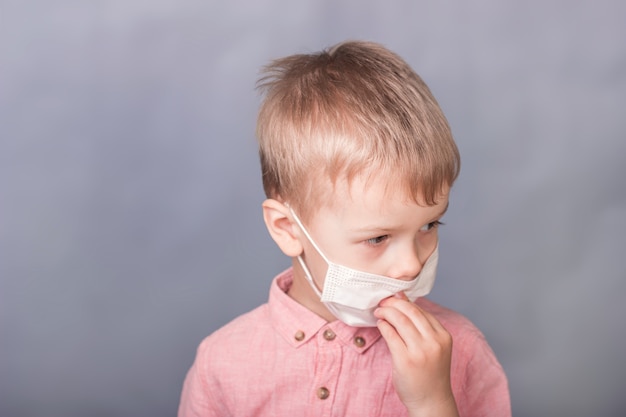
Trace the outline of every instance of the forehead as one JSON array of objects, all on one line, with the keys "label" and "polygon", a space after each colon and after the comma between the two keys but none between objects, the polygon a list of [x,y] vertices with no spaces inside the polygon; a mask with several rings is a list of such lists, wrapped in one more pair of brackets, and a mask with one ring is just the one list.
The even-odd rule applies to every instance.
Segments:
[{"label": "forehead", "polygon": [[374,177],[357,177],[350,181],[343,179],[338,181],[329,189],[325,204],[321,204],[317,213],[313,213],[316,222],[332,217],[340,219],[345,223],[356,223],[366,221],[371,224],[378,219],[388,221],[396,217],[408,216],[418,221],[422,221],[421,217],[431,217],[444,211],[447,207],[450,187],[446,187],[439,193],[434,205],[428,205],[421,196],[414,196],[398,182]]}]

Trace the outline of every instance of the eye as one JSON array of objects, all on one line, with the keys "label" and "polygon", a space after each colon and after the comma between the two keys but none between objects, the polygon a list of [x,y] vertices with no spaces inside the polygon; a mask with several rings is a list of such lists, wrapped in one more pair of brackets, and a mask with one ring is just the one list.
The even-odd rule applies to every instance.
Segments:
[{"label": "eye", "polygon": [[381,236],[380,236],[368,239],[364,242],[367,242],[365,243],[371,246],[375,246],[379,245],[388,239],[389,235],[383,235]]},{"label": "eye", "polygon": [[437,228],[442,225],[444,225],[445,224],[437,220],[429,223],[423,226],[420,230],[421,231],[426,232]]}]

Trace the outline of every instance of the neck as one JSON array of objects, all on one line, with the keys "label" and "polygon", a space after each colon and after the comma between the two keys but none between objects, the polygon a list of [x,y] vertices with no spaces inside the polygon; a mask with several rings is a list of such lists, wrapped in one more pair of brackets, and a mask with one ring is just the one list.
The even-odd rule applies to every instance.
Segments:
[{"label": "neck", "polygon": [[336,319],[329,311],[321,301],[318,295],[313,289],[306,278],[301,266],[295,257],[292,261],[293,271],[293,282],[287,293],[290,297],[311,311],[329,322],[336,320]]}]

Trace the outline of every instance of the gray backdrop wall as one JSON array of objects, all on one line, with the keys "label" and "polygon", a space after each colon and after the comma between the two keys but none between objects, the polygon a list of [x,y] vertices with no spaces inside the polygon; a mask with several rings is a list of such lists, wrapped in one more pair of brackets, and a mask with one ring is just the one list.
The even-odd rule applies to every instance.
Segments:
[{"label": "gray backdrop wall", "polygon": [[626,267],[626,2],[605,0],[447,1],[202,1],[194,0],[0,1],[0,416],[173,416],[176,411],[182,381],[202,338],[234,317],[265,301],[270,280],[289,263],[266,234],[261,216],[262,195],[253,132],[259,99],[253,88],[261,64],[290,53],[315,51],[347,38],[377,40],[401,54],[429,83],[450,121],[463,157],[462,175],[454,189],[441,239],[442,265],[432,298],[467,315],[483,330],[508,373],[515,416],[616,417],[626,414],[626,329]]}]

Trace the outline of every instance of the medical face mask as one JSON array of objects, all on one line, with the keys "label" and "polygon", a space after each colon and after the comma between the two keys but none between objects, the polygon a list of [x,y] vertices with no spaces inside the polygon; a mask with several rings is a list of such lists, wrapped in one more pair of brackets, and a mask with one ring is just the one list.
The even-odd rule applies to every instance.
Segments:
[{"label": "medical face mask", "polygon": [[331,262],[323,253],[306,230],[295,213],[291,210],[292,215],[300,228],[315,249],[328,265],[323,288],[321,293],[313,280],[312,276],[301,255],[298,256],[298,260],[304,271],[307,280],[322,302],[335,317],[350,326],[363,327],[375,327],[378,320],[373,313],[381,300],[403,291],[411,302],[429,293],[433,286],[435,278],[438,259],[438,245],[423,266],[420,272],[413,280],[407,281],[360,271]]}]

